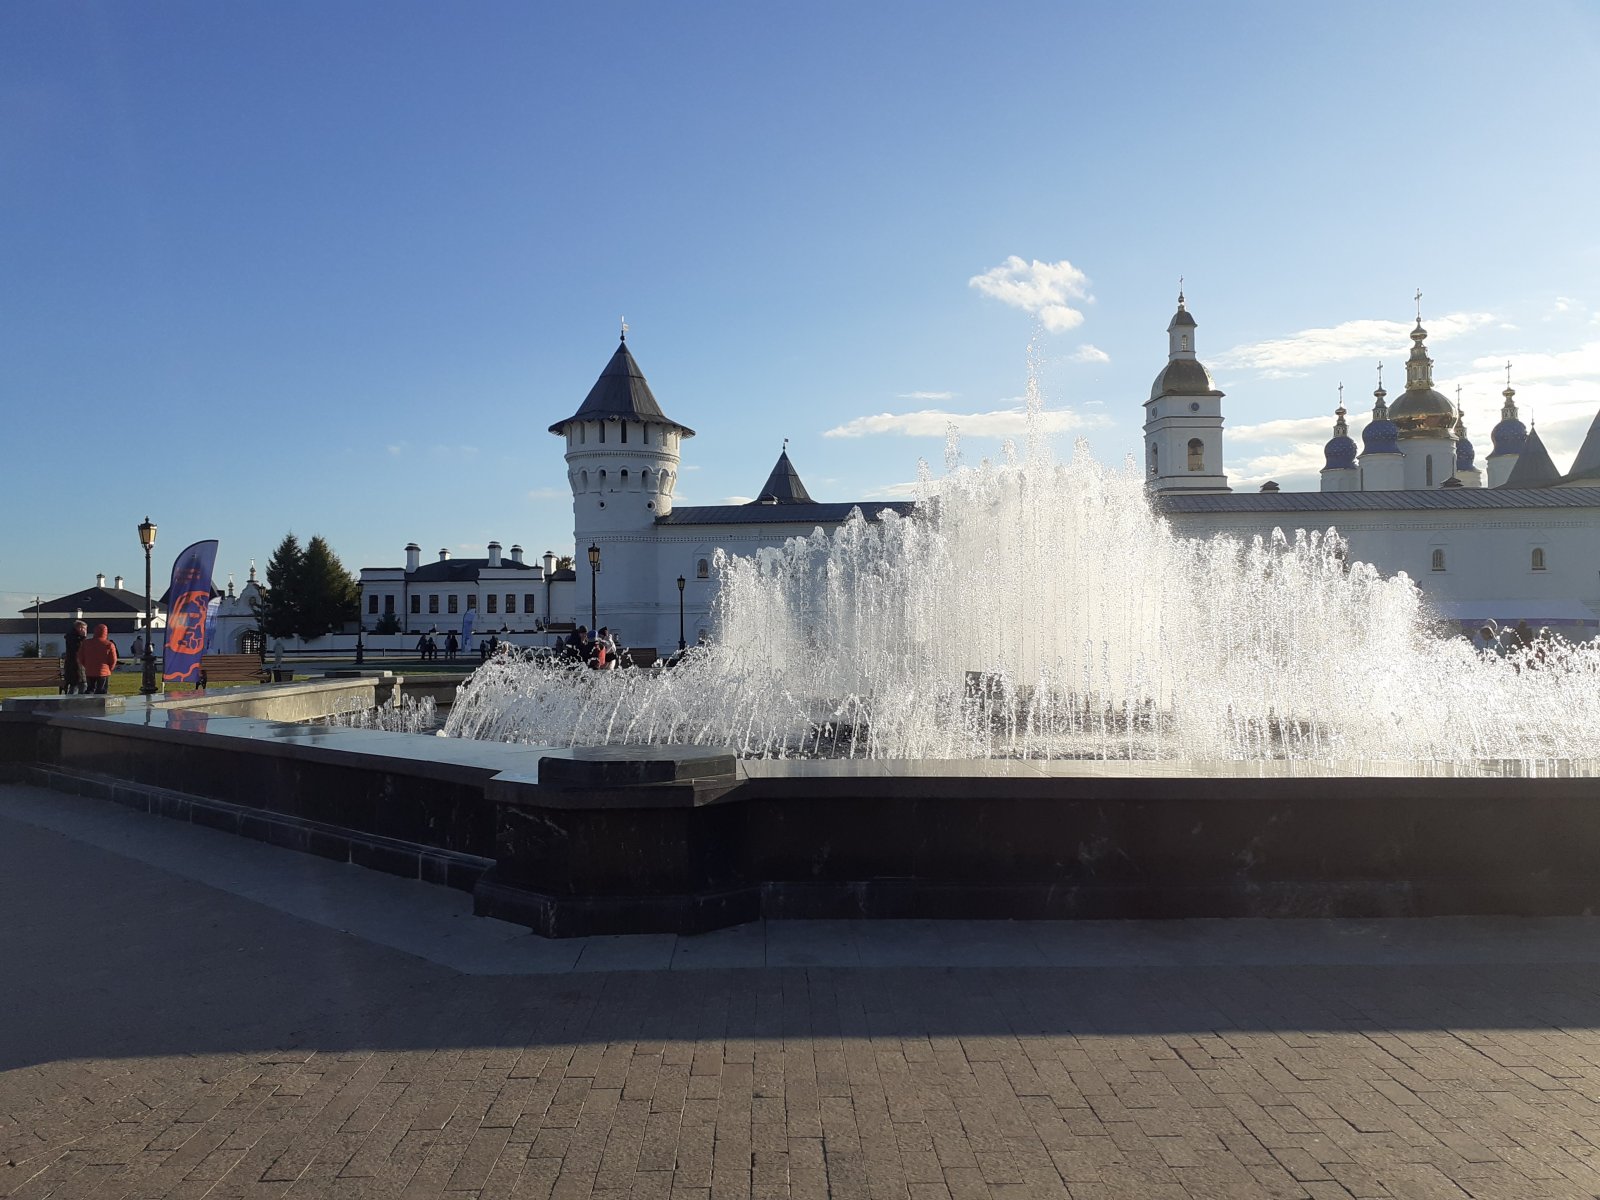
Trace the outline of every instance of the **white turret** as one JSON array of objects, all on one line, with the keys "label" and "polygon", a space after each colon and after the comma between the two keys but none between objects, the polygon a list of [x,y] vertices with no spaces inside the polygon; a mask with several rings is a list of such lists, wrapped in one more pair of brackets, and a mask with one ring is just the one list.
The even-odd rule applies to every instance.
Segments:
[{"label": "white turret", "polygon": [[1216,389],[1208,373],[1196,356],[1196,320],[1187,312],[1181,287],[1177,311],[1169,324],[1169,362],[1155,380],[1147,401],[1145,427],[1147,482],[1153,491],[1178,493],[1230,492],[1223,469],[1221,400],[1224,394]]},{"label": "white turret", "polygon": [[[657,583],[655,522],[671,512],[679,464],[679,441],[695,432],[665,416],[627,346],[625,325],[618,348],[575,414],[550,426],[550,432],[566,438],[565,458],[574,499],[574,530],[580,621],[587,623],[591,586],[598,623],[622,629],[624,637],[644,646],[651,643],[669,605],[667,595],[649,601]],[[600,576],[591,579],[589,547],[599,548]]]}]

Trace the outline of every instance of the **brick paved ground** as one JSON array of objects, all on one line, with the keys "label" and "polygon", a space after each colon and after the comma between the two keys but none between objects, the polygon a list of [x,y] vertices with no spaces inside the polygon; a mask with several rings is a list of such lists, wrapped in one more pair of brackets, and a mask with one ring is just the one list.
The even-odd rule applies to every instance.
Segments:
[{"label": "brick paved ground", "polygon": [[[1600,1187],[1600,965],[1537,960],[1542,926],[1530,925],[1516,964],[821,968],[470,976],[31,824],[0,821],[0,1195],[20,1197],[636,1197],[671,1200],[833,1196],[915,1200],[1219,1197],[1594,1198]],[[311,864],[283,856],[283,887],[311,886]],[[1570,932],[1544,958],[1572,955]]]}]

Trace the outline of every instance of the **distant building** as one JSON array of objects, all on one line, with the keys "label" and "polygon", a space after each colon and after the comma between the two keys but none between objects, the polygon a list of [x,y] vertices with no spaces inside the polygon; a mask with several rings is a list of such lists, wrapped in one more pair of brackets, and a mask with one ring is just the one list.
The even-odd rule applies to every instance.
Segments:
[{"label": "distant building", "polygon": [[[125,589],[123,576],[116,576],[112,585],[107,587],[105,574],[98,574],[94,586],[28,606],[16,618],[0,619],[0,657],[14,657],[37,637],[44,645],[46,653],[60,653],[65,635],[75,620],[82,619],[92,628],[98,624],[106,624],[109,635],[125,656],[134,638],[144,632],[144,594]],[[165,627],[165,607],[157,601],[152,607],[153,626],[158,630]]]}]

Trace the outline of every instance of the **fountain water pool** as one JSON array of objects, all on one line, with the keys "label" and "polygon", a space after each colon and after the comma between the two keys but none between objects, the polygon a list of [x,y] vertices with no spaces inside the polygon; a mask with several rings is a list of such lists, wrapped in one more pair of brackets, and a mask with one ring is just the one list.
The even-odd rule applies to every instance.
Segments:
[{"label": "fountain water pool", "polygon": [[1414,583],[1346,560],[1344,543],[1332,529],[1252,542],[1180,538],[1152,508],[1138,473],[1097,464],[1082,443],[1069,463],[1055,462],[1036,440],[1024,458],[958,469],[932,481],[914,516],[859,519],[750,558],[720,557],[715,640],[664,672],[592,672],[518,661],[490,664],[463,687],[446,725],[447,735],[550,745],[725,745],[748,757],[833,756],[897,759],[1286,759],[1436,762],[1600,757],[1600,656],[1593,647],[1553,643],[1536,656],[1484,656],[1462,639],[1440,636]]}]

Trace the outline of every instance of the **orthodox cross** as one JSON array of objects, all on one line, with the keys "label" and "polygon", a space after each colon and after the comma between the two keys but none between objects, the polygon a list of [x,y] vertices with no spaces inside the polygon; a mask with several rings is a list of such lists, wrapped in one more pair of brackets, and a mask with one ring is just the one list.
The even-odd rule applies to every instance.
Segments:
[{"label": "orthodox cross", "polygon": [[624,315],[624,317],[620,318],[621,326],[621,335],[620,340],[625,342],[627,333],[629,328]]},{"label": "orthodox cross", "polygon": [[1416,303],[1417,317],[1418,325],[1421,321],[1420,302],[1423,294],[1419,288],[1414,297]]}]

